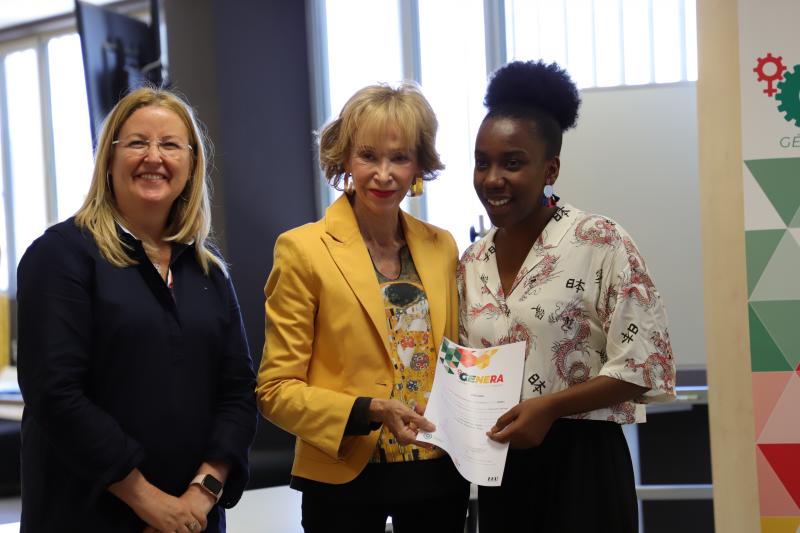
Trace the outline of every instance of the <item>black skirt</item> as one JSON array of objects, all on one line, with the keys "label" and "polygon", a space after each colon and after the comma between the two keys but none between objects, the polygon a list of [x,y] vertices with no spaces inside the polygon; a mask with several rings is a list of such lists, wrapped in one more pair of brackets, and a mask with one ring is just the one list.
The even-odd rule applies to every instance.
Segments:
[{"label": "black skirt", "polygon": [[479,528],[481,533],[503,532],[546,533],[636,533],[638,529],[638,511],[634,477],[630,455],[621,427],[613,422],[585,420],[559,419],[553,424],[544,441],[539,447],[524,450],[509,450],[501,487],[479,487]]}]

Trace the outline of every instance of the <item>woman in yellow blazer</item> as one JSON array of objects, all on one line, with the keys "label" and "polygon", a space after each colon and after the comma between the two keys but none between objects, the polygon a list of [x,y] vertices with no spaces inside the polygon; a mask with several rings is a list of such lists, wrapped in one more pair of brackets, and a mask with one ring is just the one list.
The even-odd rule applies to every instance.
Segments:
[{"label": "woman in yellow blazer", "polygon": [[375,84],[358,91],[345,105],[339,117],[324,128],[320,136],[320,163],[330,184],[346,192],[328,209],[323,220],[285,232],[276,241],[273,268],[266,285],[266,338],[257,389],[259,408],[266,418],[297,437],[291,486],[303,492],[302,523],[305,531],[384,531],[387,517],[391,515],[395,531],[463,532],[469,488],[442,450],[415,444],[416,431],[435,429],[421,414],[432,385],[436,358],[442,337],[457,338],[456,245],[450,233],[413,218],[399,209],[404,196],[422,194],[423,179],[432,179],[443,167],[434,146],[437,122],[431,107],[416,87],[405,83],[398,88]]}]

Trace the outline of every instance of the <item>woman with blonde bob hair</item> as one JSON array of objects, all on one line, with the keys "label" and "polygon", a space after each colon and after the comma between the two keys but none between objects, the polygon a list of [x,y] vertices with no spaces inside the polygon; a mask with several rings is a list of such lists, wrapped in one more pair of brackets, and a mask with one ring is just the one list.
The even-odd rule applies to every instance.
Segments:
[{"label": "woman with blonde bob hair", "polygon": [[416,441],[417,431],[435,429],[422,413],[433,382],[437,351],[443,336],[457,337],[456,244],[449,233],[412,217],[399,208],[405,196],[422,194],[423,179],[432,179],[443,166],[435,149],[437,122],[431,107],[416,86],[405,83],[397,88],[379,84],[361,89],[345,105],[340,115],[320,133],[320,164],[330,184],[345,191],[326,212],[324,219],[283,233],[275,244],[273,268],[266,285],[266,337],[257,388],[258,405],[264,417],[298,437],[291,486],[302,491],[302,524],[306,532],[383,532],[389,515],[395,532],[463,532],[469,488],[444,452]]},{"label": "woman with blonde bob hair", "polygon": [[124,96],[105,120],[97,145],[93,178],[87,198],[76,216],[51,227],[26,250],[18,269],[18,375],[25,403],[22,455],[22,531],[153,532],[225,531],[224,509],[236,504],[248,480],[248,450],[255,432],[254,375],[237,299],[223,259],[207,243],[211,228],[205,139],[189,105],[171,91],[146,86]]}]

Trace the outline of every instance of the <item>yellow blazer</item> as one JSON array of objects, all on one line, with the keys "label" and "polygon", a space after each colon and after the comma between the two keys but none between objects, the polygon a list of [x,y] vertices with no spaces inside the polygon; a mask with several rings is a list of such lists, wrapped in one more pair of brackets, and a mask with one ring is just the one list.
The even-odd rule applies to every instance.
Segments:
[{"label": "yellow blazer", "polygon": [[[273,268],[266,284],[266,336],[256,392],[260,411],[269,420],[297,437],[293,470],[294,475],[331,484],[340,484],[352,480],[362,471],[375,449],[379,430],[364,436],[344,436],[344,430],[355,399],[360,396],[389,399],[393,383],[393,372],[389,354],[389,334],[385,309],[373,265],[347,197],[343,195],[327,210],[324,219],[291,230],[280,235],[275,244]],[[457,291],[455,281],[457,248],[453,237],[447,232],[402,213],[402,223],[406,240],[429,302],[434,346],[439,347],[443,336],[457,340]]]}]

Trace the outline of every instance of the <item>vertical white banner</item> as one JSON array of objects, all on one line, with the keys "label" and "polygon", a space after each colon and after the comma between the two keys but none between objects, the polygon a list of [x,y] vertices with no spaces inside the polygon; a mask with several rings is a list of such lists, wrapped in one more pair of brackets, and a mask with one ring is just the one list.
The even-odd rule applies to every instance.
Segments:
[{"label": "vertical white banner", "polygon": [[800,532],[800,328],[797,321],[800,313],[800,148],[800,2],[793,0],[739,0],[739,43],[742,125],[742,143],[749,325],[758,486],[762,533]]}]

